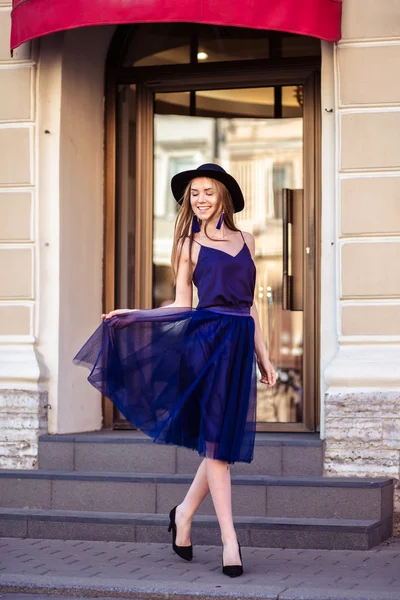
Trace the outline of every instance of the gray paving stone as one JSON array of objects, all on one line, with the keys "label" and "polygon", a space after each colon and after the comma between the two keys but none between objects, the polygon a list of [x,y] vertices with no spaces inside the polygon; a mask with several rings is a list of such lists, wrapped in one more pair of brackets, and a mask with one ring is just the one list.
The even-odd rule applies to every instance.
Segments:
[{"label": "gray paving stone", "polygon": [[[258,486],[244,485],[234,485],[233,496],[233,511],[236,516],[265,516],[266,506],[266,487],[262,485]],[[168,514],[172,507],[181,502],[189,488],[189,484],[171,483],[157,483],[157,512],[163,514]],[[215,515],[215,512],[212,501],[211,496],[208,496],[201,505],[198,512],[199,515]]]},{"label": "gray paving stone", "polygon": [[[81,470],[92,470],[123,472],[174,472],[171,468],[171,456],[176,454],[176,460],[179,473],[194,473],[201,460],[197,453],[186,449],[178,449],[155,445],[149,438],[137,431],[110,431],[104,430],[99,432],[65,435],[49,435],[41,436],[39,444],[40,468],[71,470],[76,453],[76,469]],[[295,458],[304,457],[303,464],[309,473],[311,461],[307,456],[310,448],[314,450],[322,447],[317,434],[309,436],[302,435],[259,433],[256,436],[255,457],[251,465],[238,464],[233,467],[238,473],[249,474],[282,475],[282,452],[284,447],[295,447]],[[153,453],[149,456],[146,452],[153,447]],[[294,475],[301,474],[295,467]]]},{"label": "gray paving stone", "polygon": [[59,480],[52,480],[52,509],[85,510],[89,507],[94,511],[107,511],[140,513],[156,512],[156,483],[140,483],[120,482],[116,484],[112,481],[83,481],[75,480],[71,481]]},{"label": "gray paving stone", "polygon": [[[169,514],[170,510],[177,504],[181,503],[186,493],[189,488],[190,484],[170,483],[157,483],[157,508],[156,512],[160,514]],[[198,513],[200,515],[215,514],[215,512],[210,494],[200,506]]]},{"label": "gray paving stone", "polygon": [[[41,599],[38,594],[25,594],[1,593],[1,600],[37,600]],[[54,595],[48,596],[46,593],[46,600],[60,600],[60,596],[52,596]],[[63,596],[63,600],[77,600],[72,596]],[[104,598],[104,595],[103,598],[98,598],[98,600],[114,600],[109,598]]]},{"label": "gray paving stone", "polygon": [[[106,532],[115,530],[115,540],[126,539],[127,532],[134,531],[135,525],[146,528],[151,527],[144,539],[150,542],[157,542],[165,538],[160,536],[156,529],[166,530],[168,523],[168,514],[162,514],[92,511],[94,512],[53,510],[49,511],[18,509],[0,509],[0,521],[19,520],[25,523],[28,519],[28,532],[23,535],[43,537],[42,539],[59,537],[79,539],[103,539],[102,533],[108,541],[111,537]],[[235,524],[238,532],[254,532],[254,546],[291,546],[303,548],[315,543],[314,539],[320,540],[329,548],[343,547],[351,549],[356,548],[368,548],[379,543],[382,539],[382,532],[379,522],[365,521],[302,519],[284,519],[273,517],[246,517],[235,516]],[[209,543],[219,543],[219,528],[215,515],[208,516],[200,515],[195,518],[194,529],[200,528],[209,530],[211,536]],[[204,532],[201,539],[202,544],[207,544],[207,538]],[[273,545],[270,536],[271,531],[274,535]],[[11,530],[9,536],[17,535]],[[345,546],[338,546],[341,540]],[[345,537],[337,534],[350,534]]]},{"label": "gray paving stone", "polygon": [[0,507],[27,508],[33,508],[46,509],[50,508],[51,494],[51,481],[43,479],[37,480],[33,479],[5,478],[0,478]]},{"label": "gray paving stone", "polygon": [[[192,543],[195,545],[212,544],[218,547],[221,543],[221,535],[220,531],[218,527],[214,528],[202,527],[194,527],[192,531]],[[244,545],[243,535],[240,540],[243,545]],[[246,538],[246,542],[248,541],[247,536],[244,536]],[[239,538],[239,531],[238,536]]]},{"label": "gray paving stone", "polygon": [[370,519],[379,520],[381,516],[381,488],[360,489],[355,488],[292,486],[268,486],[267,497],[267,515],[279,517],[330,518],[363,519]]},{"label": "gray paving stone", "polygon": [[146,543],[148,542],[165,543],[170,542],[171,538],[171,533],[168,532],[167,523],[164,528],[148,525],[136,525],[136,542],[142,542]]},{"label": "gray paving stone", "polygon": [[[47,598],[53,594],[80,597],[93,596],[102,597],[115,595],[143,600],[157,600],[174,597],[180,600],[191,600],[195,597],[205,600],[233,599],[298,600],[398,600],[400,581],[400,554],[398,550],[368,551],[289,550],[242,547],[245,575],[237,580],[229,580],[221,574],[221,546],[195,546],[195,561],[186,564],[173,554],[170,544],[160,544],[6,539],[0,539],[0,559],[1,563],[0,582],[1,595],[14,591],[39,592],[35,600],[44,592]],[[363,570],[358,573],[354,570],[362,566]],[[26,556],[31,557],[31,561],[26,563]],[[311,573],[312,563],[317,568]]]},{"label": "gray paving stone", "polygon": [[381,519],[391,519],[393,516],[393,490],[392,486],[387,486],[382,489],[381,494]]},{"label": "gray paving stone", "polygon": [[282,448],[282,472],[283,476],[322,476],[323,467],[322,446],[312,447],[301,447],[285,445]]},{"label": "gray paving stone", "polygon": [[266,514],[266,497],[267,495],[265,486],[258,486],[239,485],[235,486],[234,485],[232,502],[233,510],[233,514],[240,516],[259,516],[264,517]]},{"label": "gray paving stone", "polygon": [[183,448],[177,447],[176,450],[177,473],[185,474],[190,473],[190,474],[195,473],[200,464],[202,459],[199,456],[197,452]]},{"label": "gray paving stone", "polygon": [[378,545],[384,540],[392,533],[393,529],[393,525],[391,519],[389,524],[382,523],[380,527],[371,532],[370,537],[370,546],[373,547]]},{"label": "gray paving stone", "polygon": [[125,472],[136,473],[140,472],[147,473],[175,473],[176,469],[176,448],[172,446],[162,446],[150,443],[134,444],[119,444],[77,443],[75,446],[75,469],[78,471],[96,471]]},{"label": "gray paving stone", "polygon": [[348,547],[366,550],[370,547],[367,541],[366,536],[359,533],[335,532],[337,533],[318,531],[303,531],[301,532],[288,530],[283,531],[250,530],[250,544],[255,547],[298,548],[308,549],[309,548],[332,549],[340,549]]},{"label": "gray paving stone", "polygon": [[39,443],[38,461],[39,469],[73,471],[74,469],[74,444],[72,441],[63,443],[47,441]]},{"label": "gray paving stone", "polygon": [[8,519],[6,520],[0,520],[0,537],[26,537],[28,528],[27,519],[20,520]]},{"label": "gray paving stone", "polygon": [[58,539],[85,540],[124,541],[135,542],[135,525],[103,524],[92,523],[88,524],[83,523],[65,522],[33,521],[29,521],[28,528],[28,537],[33,538]]},{"label": "gray paving stone", "polygon": [[293,588],[283,591],[279,596],[279,600],[398,600],[399,598],[398,592],[390,592],[383,590],[377,593],[376,591],[369,591],[368,589],[356,590],[347,590],[347,591],[331,589],[316,589],[312,587],[307,588]]},{"label": "gray paving stone", "polygon": [[232,466],[232,475],[257,475],[278,476],[282,475],[282,445],[274,445],[264,446],[255,446],[254,458],[251,464],[237,463]]}]

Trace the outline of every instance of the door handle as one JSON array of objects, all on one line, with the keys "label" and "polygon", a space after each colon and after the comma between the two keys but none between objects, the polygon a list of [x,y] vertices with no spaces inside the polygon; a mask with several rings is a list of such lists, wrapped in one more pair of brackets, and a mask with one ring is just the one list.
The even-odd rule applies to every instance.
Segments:
[{"label": "door handle", "polygon": [[289,299],[290,295],[289,288],[290,283],[289,278],[289,227],[290,217],[289,213],[290,209],[290,204],[291,190],[286,188],[282,189],[282,208],[283,230],[283,261],[282,284],[282,306],[283,310],[289,310]]},{"label": "door handle", "polygon": [[294,190],[286,188],[282,190],[283,245],[283,261],[282,284],[282,310],[299,311],[303,310],[303,270],[304,258],[303,254],[304,242],[303,226],[304,220],[304,213],[303,190],[299,189]]}]

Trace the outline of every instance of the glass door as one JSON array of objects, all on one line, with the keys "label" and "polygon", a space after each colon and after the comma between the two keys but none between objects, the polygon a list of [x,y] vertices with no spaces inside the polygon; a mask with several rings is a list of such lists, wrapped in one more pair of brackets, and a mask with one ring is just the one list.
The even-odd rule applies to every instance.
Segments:
[{"label": "glass door", "polygon": [[[208,162],[217,162],[236,178],[242,187],[246,202],[245,209],[236,215],[237,226],[255,236],[257,273],[256,300],[263,333],[271,359],[278,373],[278,384],[271,390],[259,383],[257,417],[259,431],[315,431],[318,427],[318,305],[316,278],[318,272],[319,174],[320,66],[319,45],[309,38],[269,32],[171,24],[158,26],[159,34],[151,36],[144,25],[123,33],[121,41],[127,50],[110,76],[106,96],[106,168],[104,310],[121,307],[154,308],[174,301],[174,292],[170,259],[177,205],[170,192],[170,180],[175,173]],[[126,423],[105,399],[104,424],[115,428],[126,427]],[[115,46],[115,56],[121,56],[120,46]]]},{"label": "glass door", "polygon": [[[276,88],[270,87],[202,91],[196,93],[196,116],[189,116],[190,92],[155,94],[154,134],[153,267],[152,306],[156,307],[173,302],[174,290],[170,262],[174,223],[177,212],[177,205],[170,192],[170,179],[176,173],[210,161],[219,163],[238,180],[244,193],[246,203],[244,211],[236,215],[235,222],[240,229],[252,233],[256,241],[256,262],[257,270],[256,301],[262,329],[272,362],[277,370],[278,382],[275,388],[269,389],[264,385],[258,384],[257,417],[259,430],[269,429],[272,424],[294,424],[303,422],[303,360],[304,344],[302,228],[303,224],[303,89],[299,86],[282,86],[278,91],[282,102],[279,118],[274,118],[275,108]],[[288,296],[287,281],[294,283],[291,287],[296,293],[296,304]],[[297,215],[289,224],[288,213]],[[300,190],[293,195],[283,190]]]}]

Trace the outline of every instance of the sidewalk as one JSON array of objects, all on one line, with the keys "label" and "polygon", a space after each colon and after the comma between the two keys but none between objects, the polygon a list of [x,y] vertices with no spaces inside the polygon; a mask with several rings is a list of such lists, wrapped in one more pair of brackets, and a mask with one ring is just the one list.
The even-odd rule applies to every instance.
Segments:
[{"label": "sidewalk", "polygon": [[141,544],[114,542],[69,541],[2,538],[0,542],[0,598],[10,600],[27,600],[63,596],[109,598],[124,597],[145,600],[177,599],[188,600],[194,597],[204,600],[226,598],[281,600],[400,600],[400,548],[398,542],[369,551],[292,550],[242,547],[245,575],[236,579],[229,579],[221,574],[221,548],[213,546],[197,546],[193,563],[186,563],[173,554],[170,546],[165,544]]}]

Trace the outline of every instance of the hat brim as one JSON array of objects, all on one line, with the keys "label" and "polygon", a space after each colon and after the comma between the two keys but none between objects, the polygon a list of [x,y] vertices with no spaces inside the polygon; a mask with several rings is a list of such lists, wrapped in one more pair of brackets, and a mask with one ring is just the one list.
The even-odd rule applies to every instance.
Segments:
[{"label": "hat brim", "polygon": [[174,176],[171,181],[171,187],[174,198],[180,204],[182,204],[184,192],[187,186],[193,179],[205,177],[216,180],[225,185],[231,196],[235,213],[243,210],[244,206],[244,198],[240,186],[234,178],[226,172],[210,169],[197,169],[179,173]]}]

